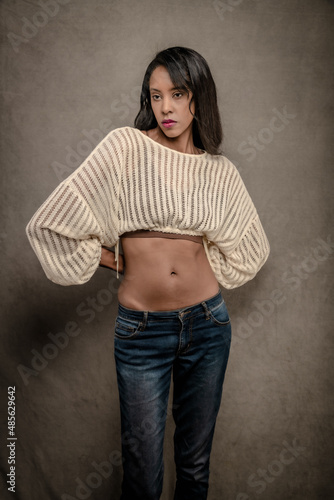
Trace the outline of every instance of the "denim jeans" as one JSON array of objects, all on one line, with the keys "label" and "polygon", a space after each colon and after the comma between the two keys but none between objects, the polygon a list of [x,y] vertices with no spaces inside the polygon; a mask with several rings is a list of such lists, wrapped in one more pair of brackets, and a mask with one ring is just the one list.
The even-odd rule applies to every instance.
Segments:
[{"label": "denim jeans", "polygon": [[118,314],[115,321],[115,356],[121,415],[123,469],[122,500],[158,500],[161,496],[163,481],[163,443],[171,378],[173,374],[173,399],[172,412],[175,423],[174,446],[174,456],[177,477],[174,500],[206,500],[208,491],[210,453],[217,415],[221,401],[223,382],[228,359],[231,339],[231,327],[228,312],[220,290],[215,296],[194,305],[175,310],[163,311],[142,311],[130,309],[118,303]]}]

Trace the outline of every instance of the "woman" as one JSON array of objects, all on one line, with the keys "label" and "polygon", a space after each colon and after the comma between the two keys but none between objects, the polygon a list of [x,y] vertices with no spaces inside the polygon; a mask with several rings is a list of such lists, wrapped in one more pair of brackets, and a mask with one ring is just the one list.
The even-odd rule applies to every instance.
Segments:
[{"label": "woman", "polygon": [[[211,447],[229,352],[231,333],[230,319],[219,286],[234,288],[252,279],[268,258],[269,244],[253,203],[234,165],[218,152],[222,137],[215,85],[206,61],[194,50],[174,46],[158,53],[147,69],[142,86],[141,107],[135,121],[135,127],[122,127],[110,132],[75,172],[60,184],[36,213],[27,226],[28,237],[49,279],[62,285],[81,284],[88,281],[100,265],[124,274],[118,293],[118,314],[115,321],[115,355],[121,412],[123,470],[122,500],[159,499],[162,491],[163,471],[163,442],[171,375],[174,383],[173,414],[176,427],[174,441],[177,480],[174,498],[180,500],[202,500],[207,498]],[[124,255],[119,254],[120,236]]]}]

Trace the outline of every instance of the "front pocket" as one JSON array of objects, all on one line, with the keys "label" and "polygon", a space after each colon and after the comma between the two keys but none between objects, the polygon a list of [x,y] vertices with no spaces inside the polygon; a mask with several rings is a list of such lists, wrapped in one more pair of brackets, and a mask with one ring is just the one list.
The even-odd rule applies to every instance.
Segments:
[{"label": "front pocket", "polygon": [[142,326],[142,321],[131,320],[127,318],[124,318],[120,316],[117,316],[115,322],[115,336],[119,338],[126,339],[132,338],[138,334]]},{"label": "front pocket", "polygon": [[226,305],[224,301],[223,301],[218,305],[211,309],[209,308],[210,317],[213,323],[222,326],[230,324],[230,320]]}]

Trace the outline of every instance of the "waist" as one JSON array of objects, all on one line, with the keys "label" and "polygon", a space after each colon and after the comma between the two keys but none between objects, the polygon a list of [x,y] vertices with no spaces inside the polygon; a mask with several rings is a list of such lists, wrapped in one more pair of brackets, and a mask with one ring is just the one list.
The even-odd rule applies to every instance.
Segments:
[{"label": "waist", "polygon": [[132,241],[124,240],[125,270],[124,279],[119,287],[118,296],[120,302],[127,307],[134,309],[159,310],[166,310],[173,309],[198,302],[203,296],[208,297],[216,291],[218,287],[217,281],[208,260],[203,246],[195,245],[190,242],[174,241],[163,239],[154,241],[157,244],[152,244],[153,240],[138,239]]},{"label": "waist", "polygon": [[165,318],[168,319],[176,317],[185,312],[190,316],[199,312],[207,308],[211,309],[222,302],[224,300],[220,288],[219,291],[212,296],[206,299],[190,305],[180,308],[176,309],[156,311],[152,311],[145,309],[141,310],[133,309],[129,308],[118,302],[118,314],[135,320],[142,320],[145,315],[147,319],[161,319]]}]

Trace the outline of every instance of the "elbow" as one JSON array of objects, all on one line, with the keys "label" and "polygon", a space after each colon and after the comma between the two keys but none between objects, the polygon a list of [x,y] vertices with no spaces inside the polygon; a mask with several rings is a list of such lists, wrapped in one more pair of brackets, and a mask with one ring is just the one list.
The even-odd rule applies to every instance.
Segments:
[{"label": "elbow", "polygon": [[245,284],[255,278],[258,273],[264,265],[268,258],[270,253],[269,246],[267,251],[258,256],[257,260],[253,261],[251,265],[244,266],[235,265],[227,266],[222,272],[218,280],[219,283],[226,289],[232,289],[237,288]]},{"label": "elbow", "polygon": [[90,277],[90,276],[81,276],[75,275],[77,276],[65,276],[61,274],[57,274],[53,272],[51,274],[49,269],[47,269],[43,268],[45,274],[48,279],[53,283],[64,287],[76,285],[82,285],[89,281]]},{"label": "elbow", "polygon": [[25,229],[25,233],[30,243],[31,245],[32,243],[34,231],[34,226],[32,222],[32,220],[30,220]]},{"label": "elbow", "polygon": [[257,272],[253,272],[255,273],[240,273],[232,279],[230,279],[225,276],[224,276],[219,280],[218,280],[221,285],[226,289],[232,290],[233,289],[238,288],[250,281],[256,276]]}]

